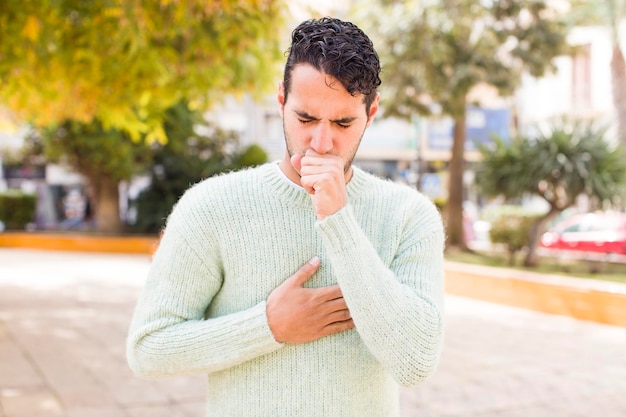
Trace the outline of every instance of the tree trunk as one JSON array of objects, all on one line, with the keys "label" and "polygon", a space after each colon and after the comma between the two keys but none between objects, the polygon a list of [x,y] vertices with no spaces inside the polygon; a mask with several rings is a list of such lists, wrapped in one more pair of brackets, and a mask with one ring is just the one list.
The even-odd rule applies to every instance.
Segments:
[{"label": "tree trunk", "polygon": [[612,90],[613,96],[613,101],[616,113],[618,124],[618,132],[620,143],[626,148],[626,65],[624,56],[618,44],[614,44],[613,49],[611,63]]},{"label": "tree trunk", "polygon": [[528,250],[523,265],[526,267],[535,267],[539,265],[539,257],[537,250],[542,235],[545,229],[546,224],[555,218],[562,210],[552,208],[546,215],[538,219],[530,230]]},{"label": "tree trunk", "polygon": [[94,185],[95,203],[95,213],[96,227],[99,232],[116,234],[123,232],[123,226],[120,219],[119,202],[119,185],[117,181],[110,179],[100,178],[96,180],[90,179],[90,183]]},{"label": "tree trunk", "polygon": [[467,246],[465,242],[463,228],[463,209],[464,189],[463,185],[464,163],[464,147],[466,134],[465,111],[462,114],[456,117],[454,121],[452,153],[449,168],[449,195],[446,207],[447,247],[454,247],[463,250],[467,250]]}]

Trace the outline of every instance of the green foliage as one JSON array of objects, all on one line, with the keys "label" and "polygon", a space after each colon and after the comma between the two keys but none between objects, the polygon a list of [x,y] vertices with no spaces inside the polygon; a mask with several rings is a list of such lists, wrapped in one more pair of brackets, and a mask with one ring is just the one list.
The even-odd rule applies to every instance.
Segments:
[{"label": "green foliage", "polygon": [[466,0],[424,2],[416,0],[405,0],[396,2],[381,1],[378,6],[369,7],[365,19],[369,20],[383,63],[383,86],[389,99],[383,102],[386,114],[409,117],[417,112],[429,115],[437,104],[442,113],[455,118],[464,114],[468,95],[472,88],[481,84],[493,85],[503,95],[510,95],[518,85],[524,70],[535,76],[541,76],[548,70],[555,69],[551,59],[566,51],[567,23],[545,1],[529,0],[514,1],[504,0],[481,2]]},{"label": "green foliage", "polygon": [[260,165],[267,162],[268,156],[264,149],[257,144],[252,144],[243,150],[243,152],[235,156],[233,163],[234,168],[239,169],[244,167]]},{"label": "green foliage", "polygon": [[482,209],[480,214],[480,218],[487,221],[492,222],[496,221],[502,217],[518,217],[530,215],[541,214],[543,213],[538,213],[530,212],[522,206],[514,204],[492,204],[494,205],[489,205]]},{"label": "green foliage", "polygon": [[554,68],[552,60],[567,50],[566,36],[568,27],[560,12],[555,10],[543,0],[499,0],[478,2],[473,0],[448,0],[430,1],[410,0],[392,1],[380,0],[378,4],[363,9],[383,63],[383,107],[385,115],[410,118],[418,112],[425,115],[438,114],[450,116],[454,119],[455,129],[449,168],[449,198],[446,210],[448,238],[448,246],[464,246],[462,219],[465,125],[466,109],[469,103],[480,104],[480,96],[471,97],[476,86],[491,85],[503,96],[510,95],[518,85],[525,71],[537,77]]},{"label": "green foliage", "polygon": [[[593,279],[626,284],[626,264],[620,263],[611,263],[603,262],[599,272],[591,272],[590,261],[586,260],[568,259],[546,257],[542,257],[542,263],[534,268],[534,272],[546,274],[558,274],[575,278]],[[455,262],[462,262],[470,264],[487,266],[512,268],[515,270],[527,271],[527,267],[519,265],[510,265],[510,260],[502,257],[500,253],[494,252],[482,252],[478,251],[468,252],[462,252],[457,251],[446,253],[446,259]]]},{"label": "green foliage", "polygon": [[545,129],[537,129],[534,134],[516,138],[509,143],[496,139],[492,146],[481,146],[482,161],[478,166],[476,180],[478,188],[487,195],[494,196],[501,195],[508,199],[521,198],[526,195],[537,195],[547,201],[553,211],[561,211],[573,205],[577,197],[584,194],[601,202],[619,204],[623,185],[626,180],[626,160],[620,147],[611,146],[606,139],[606,128],[598,127],[595,123],[576,121],[571,123],[561,120],[553,123]]},{"label": "green foliage", "polygon": [[524,248],[528,247],[530,234],[533,227],[540,216],[536,215],[505,215],[498,218],[491,224],[491,228],[489,232],[489,236],[492,243],[504,245],[509,255],[509,261],[510,265],[514,265],[515,261],[515,255]]},{"label": "green foliage", "polygon": [[270,86],[278,70],[275,64],[280,58],[279,39],[283,15],[282,2],[278,0],[193,0],[179,1],[97,0],[93,1],[75,0],[3,0],[0,4],[0,101],[21,118],[39,127],[59,124],[69,119],[88,126],[96,118],[106,129],[122,130],[137,140],[146,134],[149,140],[165,141],[162,114],[184,97],[200,108],[206,108],[228,93],[259,92]]},{"label": "green foliage", "polygon": [[166,219],[175,203],[190,186],[204,179],[226,171],[237,170],[244,167],[262,164],[267,161],[267,154],[257,145],[251,145],[243,149],[239,145],[237,136],[232,132],[224,131],[209,124],[201,118],[199,113],[190,110],[185,103],[180,103],[167,112],[165,127],[170,139],[166,145],[154,144],[150,152],[153,163],[151,171],[151,185],[141,193],[136,201],[137,220],[133,227],[135,231],[146,233],[157,233],[163,228]]},{"label": "green foliage", "polygon": [[614,3],[614,0],[570,0],[570,10],[569,17],[573,24],[580,26],[598,26],[611,21],[610,12],[612,12],[611,7],[611,3]]},{"label": "green foliage", "polygon": [[48,157],[67,163],[71,168],[87,177],[96,197],[96,217],[99,231],[116,232],[121,228],[118,209],[118,182],[129,178],[149,154],[142,143],[166,142],[165,112],[179,101],[186,100],[195,108],[205,110],[230,94],[265,92],[279,71],[277,63],[280,59],[279,39],[283,17],[282,1],[278,0],[152,1],[125,0],[65,1],[5,0],[0,3],[0,102],[14,114],[20,123],[27,122],[43,133],[41,140]]},{"label": "green foliage", "polygon": [[4,225],[7,230],[23,230],[27,224],[33,222],[35,218],[36,208],[36,196],[32,194],[27,194],[20,191],[9,190],[0,194],[0,220]]},{"label": "green foliage", "polygon": [[[95,187],[99,178],[106,178],[117,182],[130,179],[137,170],[137,166],[147,149],[145,145],[131,141],[127,133],[113,129],[107,129],[99,122],[95,120],[90,123],[83,123],[73,120],[68,120],[57,127],[41,130],[41,139],[43,143],[43,150],[48,160],[55,161],[68,165],[94,182]],[[39,140],[36,136],[32,140]]]},{"label": "green foliage", "polygon": [[96,224],[99,231],[114,233],[121,231],[123,226],[120,220],[118,188],[120,181],[131,179],[133,175],[143,170],[149,162],[149,147],[141,142],[133,142],[126,132],[114,129],[108,129],[96,119],[89,123],[84,123],[74,120],[67,120],[59,125],[45,129],[31,130],[26,137],[24,147],[11,158],[19,157],[24,163],[41,165],[47,162],[54,162],[68,167],[72,170],[83,175],[87,180],[90,203],[94,204]]},{"label": "green foliage", "polygon": [[539,262],[536,250],[539,237],[548,222],[569,207],[573,206],[579,196],[585,195],[600,205],[622,205],[623,184],[626,180],[626,160],[620,146],[611,146],[606,139],[606,129],[598,126],[592,122],[570,121],[560,120],[543,129],[538,128],[534,134],[516,138],[508,144],[496,138],[490,146],[481,146],[482,162],[477,166],[476,183],[480,191],[489,196],[503,196],[509,200],[531,195],[542,197],[549,205],[549,211],[536,221],[528,241],[529,250],[525,262],[526,266],[535,266]]},{"label": "green foliage", "polygon": [[440,198],[437,198],[433,199],[433,202],[441,214],[442,213],[443,213],[445,209],[445,207],[447,203],[447,200],[448,199],[439,197]]}]

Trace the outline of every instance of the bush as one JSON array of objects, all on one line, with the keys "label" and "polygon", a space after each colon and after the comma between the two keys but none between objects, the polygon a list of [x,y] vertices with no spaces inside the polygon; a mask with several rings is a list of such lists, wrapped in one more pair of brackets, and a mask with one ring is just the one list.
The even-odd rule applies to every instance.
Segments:
[{"label": "bush", "polygon": [[142,191],[133,203],[136,213],[136,221],[131,225],[133,232],[157,234],[162,230],[173,207],[186,190],[203,179],[222,173],[265,163],[268,157],[264,150],[258,145],[251,145],[245,148],[241,146],[236,132],[224,130],[207,122],[199,112],[192,111],[185,103],[181,102],[168,111],[164,125],[168,140],[167,144],[153,146],[149,158],[151,163],[149,187]]},{"label": "bush", "polygon": [[443,213],[444,212],[447,201],[447,198],[437,197],[433,199],[433,202],[436,207],[439,211],[441,213]]},{"label": "bush", "polygon": [[27,194],[20,191],[9,190],[0,194],[0,220],[4,225],[7,230],[24,230],[27,224],[34,221],[36,210],[36,196],[32,194]]},{"label": "bush", "polygon": [[514,204],[493,204],[485,207],[481,210],[481,219],[488,221],[492,223],[503,217],[509,216],[518,217],[527,216],[536,213],[532,212],[520,205]]},{"label": "bush", "polygon": [[492,224],[489,232],[489,236],[492,243],[501,244],[505,246],[509,256],[509,264],[514,266],[515,260],[515,255],[524,248],[528,247],[530,239],[530,233],[532,228],[538,219],[539,215],[519,215],[511,214],[498,217]]}]

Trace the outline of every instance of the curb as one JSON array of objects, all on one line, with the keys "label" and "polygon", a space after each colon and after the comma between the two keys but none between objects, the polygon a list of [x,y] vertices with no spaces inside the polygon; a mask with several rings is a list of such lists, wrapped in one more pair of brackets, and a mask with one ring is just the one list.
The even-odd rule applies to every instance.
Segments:
[{"label": "curb", "polygon": [[100,236],[75,234],[33,233],[9,232],[7,233],[0,233],[0,247],[23,248],[34,249],[68,251],[87,252],[123,253],[140,254],[153,254],[158,244],[158,238],[150,236]]},{"label": "curb", "polygon": [[571,317],[582,320],[617,326],[626,327],[626,285],[604,281],[519,271],[510,269],[467,264],[445,261],[446,293],[552,314]]}]

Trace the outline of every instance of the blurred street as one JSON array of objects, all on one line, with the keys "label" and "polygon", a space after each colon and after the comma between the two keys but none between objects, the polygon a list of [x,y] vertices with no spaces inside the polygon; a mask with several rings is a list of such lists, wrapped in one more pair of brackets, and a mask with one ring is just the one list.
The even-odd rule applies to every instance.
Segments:
[{"label": "blurred street", "polygon": [[[123,255],[45,251],[0,248],[0,417],[187,417],[204,416],[204,396],[206,384],[202,376],[173,378],[154,381],[143,380],[132,375],[125,362],[124,342],[134,303],[143,283],[150,260],[149,255]],[[608,326],[467,299],[449,296],[447,300],[447,325],[445,345],[438,373],[421,386],[401,390],[403,417],[569,417],[579,416],[626,417],[626,328]]]}]

